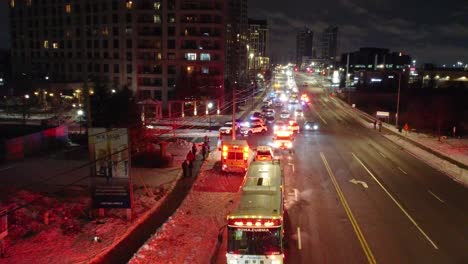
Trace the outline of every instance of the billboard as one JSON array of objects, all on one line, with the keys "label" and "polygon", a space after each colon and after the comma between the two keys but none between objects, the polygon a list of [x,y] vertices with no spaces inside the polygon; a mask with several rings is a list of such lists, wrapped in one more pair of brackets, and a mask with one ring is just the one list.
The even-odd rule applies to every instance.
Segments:
[{"label": "billboard", "polygon": [[130,158],[128,132],[126,128],[115,128],[111,129],[101,128],[89,128],[88,137],[89,135],[89,147],[91,161],[94,165],[92,169],[92,196],[94,208],[131,208],[131,189],[130,166]]}]

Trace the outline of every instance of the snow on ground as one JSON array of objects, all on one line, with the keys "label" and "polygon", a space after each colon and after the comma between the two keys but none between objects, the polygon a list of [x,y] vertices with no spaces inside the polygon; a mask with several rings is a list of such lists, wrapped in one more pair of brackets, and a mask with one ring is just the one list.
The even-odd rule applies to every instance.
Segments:
[{"label": "snow on ground", "polygon": [[[240,181],[224,181],[217,179],[227,177],[220,174],[216,164],[219,159],[219,153],[213,152],[205,163],[201,169],[194,187],[178,209],[174,214],[140,249],[128,263],[134,264],[147,263],[167,263],[171,264],[188,263],[198,263],[202,264],[209,263],[215,248],[217,241],[219,232],[225,224],[225,217],[233,208],[234,202],[238,197],[237,191],[240,185]],[[214,189],[207,188],[210,186],[218,185],[223,184],[224,186]],[[235,176],[241,179],[242,176]],[[197,189],[204,191],[197,191]]]},{"label": "snow on ground", "polygon": [[[8,258],[0,258],[0,263],[35,263],[39,264],[46,263],[88,263],[95,256],[112,247],[113,243],[118,241],[152,209],[156,208],[172,186],[165,185],[161,186],[147,186],[154,195],[152,198],[147,195],[147,189],[140,187],[134,189],[134,200],[133,220],[129,222],[125,219],[125,210],[106,210],[106,218],[96,219],[90,217],[91,213],[89,192],[86,188],[74,187],[54,196],[25,190],[0,190],[3,195],[8,191],[8,199],[2,199],[2,205],[11,208],[31,201],[40,198],[37,202],[16,211],[9,215],[9,234],[6,240],[7,246],[6,253]],[[176,156],[178,161],[173,163],[174,168],[167,168],[171,170],[178,169],[181,161],[185,156],[191,146],[190,144],[178,144],[174,143],[168,145],[168,152]],[[43,219],[47,208],[49,215],[49,224],[45,225]],[[143,173],[158,175],[151,170],[147,170]],[[101,242],[92,242],[95,236],[100,238]]]}]

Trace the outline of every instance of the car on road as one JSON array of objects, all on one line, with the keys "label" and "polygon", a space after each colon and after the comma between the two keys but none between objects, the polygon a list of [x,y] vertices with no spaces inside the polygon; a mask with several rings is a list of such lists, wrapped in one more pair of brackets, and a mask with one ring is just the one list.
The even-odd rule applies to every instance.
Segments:
[{"label": "car on road", "polygon": [[274,158],[273,151],[271,147],[269,146],[258,146],[256,150],[255,162],[256,161],[272,161]]},{"label": "car on road", "polygon": [[288,125],[289,130],[294,133],[295,133],[299,132],[300,128],[297,122],[293,120],[289,120]]},{"label": "car on road", "polygon": [[289,131],[288,128],[288,124],[283,121],[279,120],[280,121],[276,121],[273,128],[274,129],[274,133],[276,133],[280,131]]},{"label": "car on road", "polygon": [[272,116],[273,116],[275,115],[275,111],[274,110],[270,108],[271,109],[265,109],[263,113],[264,113],[265,117]]},{"label": "car on road", "polygon": [[290,114],[289,111],[285,110],[284,110],[280,112],[280,117],[284,119],[286,119],[290,118]]},{"label": "car on road", "polygon": [[261,133],[265,133],[268,131],[268,127],[262,124],[254,124],[256,125],[252,125],[249,127],[241,127],[241,133],[246,136],[249,135]]},{"label": "car on road", "polygon": [[294,139],[292,133],[289,131],[282,131],[278,133],[273,137],[273,144],[274,148],[282,150],[289,150],[291,153],[291,151],[293,147],[293,143]]},{"label": "car on road", "polygon": [[221,126],[219,130],[220,134],[227,135],[231,134],[232,132],[232,127],[224,126],[222,128]]},{"label": "car on road", "polygon": [[294,114],[295,117],[304,117],[304,114],[302,109],[295,109]]},{"label": "car on road", "polygon": [[264,117],[265,117],[263,113],[259,112],[254,112],[251,117],[250,120],[258,119],[262,119],[263,121]]},{"label": "car on road", "polygon": [[283,103],[282,102],[278,100],[278,102],[277,100],[274,104],[275,107],[282,107],[283,105]]},{"label": "car on road", "polygon": [[319,130],[319,126],[318,122],[312,121],[305,121],[302,127],[303,132],[304,131],[317,131]]},{"label": "car on road", "polygon": [[271,124],[275,122],[275,117],[273,116],[267,116],[265,119],[267,124]]}]

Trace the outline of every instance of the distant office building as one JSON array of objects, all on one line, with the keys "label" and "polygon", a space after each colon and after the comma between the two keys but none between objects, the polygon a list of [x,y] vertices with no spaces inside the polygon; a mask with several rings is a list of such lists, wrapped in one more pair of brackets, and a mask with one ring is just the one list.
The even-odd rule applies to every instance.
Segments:
[{"label": "distant office building", "polygon": [[218,98],[222,96],[224,87],[225,45],[225,13],[226,3],[222,0],[140,0],[136,1],[124,0],[111,0],[89,1],[76,0],[60,1],[12,1],[10,3],[12,46],[13,77],[20,78],[26,76],[32,80],[46,80],[50,83],[83,83],[84,79],[98,80],[114,90],[127,86],[141,98],[154,98],[166,102],[170,99],[180,99],[191,94],[209,98]]},{"label": "distant office building", "polygon": [[249,51],[249,70],[253,69],[260,70],[265,70],[269,68],[269,35],[268,24],[266,20],[248,19],[249,29],[249,38],[248,43]]},{"label": "distant office building", "polygon": [[308,60],[308,58],[312,58],[313,52],[312,54],[313,46],[313,33],[310,29],[304,28],[304,29],[297,33],[296,40],[296,64],[298,65],[302,65],[305,60]]},{"label": "distant office building", "polygon": [[330,26],[321,33],[319,35],[316,47],[317,53],[315,56],[319,59],[325,60],[331,63],[337,60],[338,52],[338,27],[334,26]]},{"label": "distant office building", "polygon": [[10,90],[8,85],[9,83],[11,73],[10,52],[6,50],[0,50],[0,95],[7,95],[11,94],[11,90]]},{"label": "distant office building", "polygon": [[468,69],[461,67],[453,67],[449,68],[445,67],[438,67],[432,64],[425,64],[424,67],[418,70],[418,76],[420,81],[423,88],[468,88]]},{"label": "distant office building", "polygon": [[360,48],[358,51],[342,54],[341,59],[341,65],[345,67],[347,66],[348,54],[349,56],[349,72],[351,73],[358,70],[365,70],[372,71],[380,69],[396,70],[400,70],[406,67],[410,67],[412,61],[410,56],[402,53],[403,52],[390,52],[389,49],[377,48]]},{"label": "distant office building", "polygon": [[238,84],[247,82],[247,56],[248,33],[248,9],[247,0],[227,0],[226,33],[226,59],[225,63],[226,71],[226,79],[231,83],[237,82]]}]

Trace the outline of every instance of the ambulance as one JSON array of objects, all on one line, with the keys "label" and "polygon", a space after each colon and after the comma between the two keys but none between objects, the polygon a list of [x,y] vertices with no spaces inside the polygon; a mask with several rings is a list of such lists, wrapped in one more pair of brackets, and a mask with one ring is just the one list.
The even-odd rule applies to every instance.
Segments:
[{"label": "ambulance", "polygon": [[239,172],[243,173],[247,171],[249,164],[253,157],[252,158],[251,150],[246,140],[237,140],[227,139],[222,141],[221,146],[221,168],[223,172]]}]

